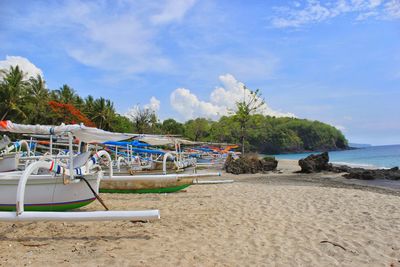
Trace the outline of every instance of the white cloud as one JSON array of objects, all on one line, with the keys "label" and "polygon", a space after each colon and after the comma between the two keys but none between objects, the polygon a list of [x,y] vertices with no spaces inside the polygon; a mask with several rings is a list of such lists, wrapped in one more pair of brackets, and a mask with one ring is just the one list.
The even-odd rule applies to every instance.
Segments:
[{"label": "white cloud", "polygon": [[198,97],[189,90],[184,88],[178,88],[171,93],[170,97],[170,101],[172,108],[178,112],[184,119],[191,119],[197,117],[217,118],[227,113],[226,107],[221,107],[213,104],[209,102],[199,100]]},{"label": "white cloud", "polygon": [[143,106],[145,109],[149,109],[155,112],[158,112],[160,108],[160,99],[159,101],[156,97],[152,96],[150,100],[150,103],[146,104]]},{"label": "white cloud", "polygon": [[356,20],[364,20],[371,17],[382,19],[396,19],[400,18],[400,1],[398,0],[348,0],[322,1],[316,0],[306,0],[303,5],[295,5],[295,8],[291,7],[279,7],[275,9],[280,14],[272,18],[272,25],[277,28],[298,27],[308,24],[320,22],[328,20],[347,13],[352,13],[356,15]]},{"label": "white cloud", "polygon": [[[194,4],[194,0],[181,0],[128,1],[122,0],[109,2],[105,1],[80,1],[73,0],[64,2],[52,3],[44,5],[35,5],[29,15],[22,18],[17,18],[14,25],[25,31],[31,31],[39,35],[54,36],[54,40],[62,39],[57,44],[61,43],[60,48],[65,50],[68,55],[77,61],[85,65],[101,69],[112,71],[124,76],[146,72],[169,72],[173,67],[172,61],[163,52],[158,39],[165,23],[177,22],[182,21],[185,15]],[[58,36],[60,32],[64,33],[62,37]]]},{"label": "white cloud", "polygon": [[156,97],[152,96],[150,99],[149,103],[145,104],[141,107],[140,103],[130,108],[124,115],[126,117],[130,119],[134,118],[142,108],[145,109],[149,110],[156,113],[160,110],[160,106],[161,102]]},{"label": "white cloud", "polygon": [[[104,15],[102,11],[104,7],[100,7],[87,4],[85,7],[91,10],[89,13],[84,12],[81,17],[76,17],[70,18],[72,22],[78,25],[83,34],[79,37],[78,44],[74,42],[67,47],[67,51],[71,57],[83,64],[108,70],[120,71],[126,73],[139,73],[147,71],[161,72],[171,67],[171,61],[163,55],[155,43],[156,29],[147,26],[143,19],[128,12],[121,12],[118,16],[108,15]],[[96,14],[102,13],[100,19]]]},{"label": "white cloud", "polygon": [[[189,90],[184,88],[179,88],[173,91],[170,96],[170,103],[173,109],[179,113],[185,120],[197,117],[204,117],[213,119],[217,119],[221,116],[231,114],[229,113],[235,109],[236,102],[241,101],[244,97],[248,98],[250,96],[250,92],[248,89],[244,89],[244,84],[236,80],[235,76],[229,74],[219,76],[222,86],[214,89],[210,95],[210,101],[205,101],[201,100]],[[283,113],[272,109],[265,103],[260,109],[259,113],[266,115],[281,117],[285,116],[294,117],[294,114],[290,113]]]},{"label": "white cloud", "polygon": [[155,24],[160,24],[167,23],[175,21],[181,21],[184,16],[189,9],[195,4],[196,0],[167,0],[165,5],[162,9],[160,13],[152,16],[151,21]]},{"label": "white cloud", "polygon": [[400,1],[398,0],[392,0],[385,4],[385,10],[390,16],[391,17],[396,18],[400,18]]},{"label": "white cloud", "polygon": [[347,131],[346,130],[346,127],[341,125],[334,125],[335,128],[343,132]]},{"label": "white cloud", "polygon": [[35,77],[38,75],[43,76],[42,70],[36,66],[26,58],[25,57],[17,56],[6,56],[6,59],[0,61],[0,69],[4,69],[7,70],[12,66],[16,66],[18,65],[21,70],[26,74],[26,79],[28,79],[31,77]]}]

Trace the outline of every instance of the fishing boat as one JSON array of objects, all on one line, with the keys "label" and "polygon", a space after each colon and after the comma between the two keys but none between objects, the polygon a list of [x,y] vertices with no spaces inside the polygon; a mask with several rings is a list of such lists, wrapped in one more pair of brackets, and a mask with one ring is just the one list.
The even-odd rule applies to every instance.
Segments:
[{"label": "fishing boat", "polygon": [[217,173],[204,173],[182,174],[169,174],[147,175],[121,176],[106,176],[101,180],[100,187],[100,192],[105,193],[170,193],[179,191],[195,184],[211,184],[232,183],[234,180],[203,181],[199,181],[199,178],[222,176],[218,171]]},{"label": "fishing boat", "polygon": [[121,179],[121,177],[116,176],[110,179],[103,179],[100,184],[100,192],[103,193],[171,193],[179,191],[184,189],[188,187],[193,184],[193,178],[189,177],[185,177],[169,176],[161,175],[158,177],[152,177],[148,175],[135,175],[137,176],[132,176],[127,179]]},{"label": "fishing boat", "polygon": [[[229,183],[233,180],[209,181],[198,182],[198,178],[203,177],[211,177],[220,176],[220,173],[204,173],[200,174],[196,173],[196,158],[184,157],[180,147],[180,143],[193,144],[191,141],[163,136],[158,136],[142,135],[136,138],[151,145],[175,145],[175,151],[167,151],[136,148],[136,151],[150,154],[157,155],[155,162],[162,166],[162,173],[149,173],[149,171],[138,170],[135,172],[130,172],[131,176],[122,176],[120,170],[120,166],[122,157],[118,157],[116,175],[105,177],[100,181],[100,193],[173,193],[184,189],[194,184],[202,184]],[[127,154],[128,158],[123,161],[128,162],[132,158],[132,154],[135,150],[131,145],[124,142],[106,142],[106,144],[111,144],[115,146],[114,152],[123,153],[117,148],[127,145]],[[175,173],[167,174],[168,166],[168,162],[175,164]],[[176,173],[183,172],[186,167],[194,167],[194,173]],[[157,171],[153,169],[152,172]],[[136,140],[132,142],[138,142]]]},{"label": "fishing boat", "polygon": [[[87,205],[93,202],[96,198],[86,183],[82,181],[68,184],[64,184],[64,180],[61,176],[55,177],[51,174],[45,175],[31,175],[28,180],[26,185],[24,210],[29,211],[64,211],[79,208]],[[0,173],[0,211],[16,211],[15,199],[19,182],[22,174],[21,172],[14,172],[12,173]],[[85,179],[89,182],[90,186],[96,191],[98,191],[98,181],[98,177],[95,173],[91,175],[85,175]]]},{"label": "fishing boat", "polygon": [[68,160],[64,162],[49,155],[29,164],[24,171],[0,172],[0,211],[0,221],[37,221],[60,220],[64,221],[71,220],[150,220],[159,218],[159,210],[139,211],[104,211],[82,212],[68,212],[60,213],[54,211],[64,211],[85,206],[97,199],[101,200],[98,195],[100,181],[103,177],[104,172],[98,163],[101,157],[106,157],[111,161],[110,155],[105,151],[99,151],[93,154],[89,152],[83,153],[76,156],[72,152],[73,136],[84,142],[103,142],[107,140],[124,140],[131,137],[130,135],[113,133],[82,125],[70,125],[52,126],[15,124],[10,121],[0,121],[0,131],[16,133],[25,133],[55,135],[68,134],[69,151]]}]

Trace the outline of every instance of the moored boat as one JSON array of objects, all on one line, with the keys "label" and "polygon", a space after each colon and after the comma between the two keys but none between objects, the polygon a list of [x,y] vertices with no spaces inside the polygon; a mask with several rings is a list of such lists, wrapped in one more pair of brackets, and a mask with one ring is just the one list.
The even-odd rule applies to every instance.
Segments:
[{"label": "moored boat", "polygon": [[[125,134],[112,133],[82,125],[68,125],[52,126],[15,124],[10,121],[0,121],[0,131],[16,133],[26,133],[46,135],[55,135],[66,134],[68,138],[68,154],[66,158],[60,158],[51,154],[45,155],[28,163],[24,171],[18,171],[0,172],[0,221],[77,221],[116,220],[151,220],[160,218],[159,210],[135,211],[110,211],[98,195],[99,185],[104,173],[99,164],[100,157],[106,157],[111,163],[111,157],[106,151],[86,152],[74,155],[73,142],[74,137],[85,143],[100,142],[107,140],[122,140],[132,137]],[[56,211],[63,211],[78,208],[93,202],[96,197],[107,211],[67,212],[61,213]],[[110,175],[112,178],[112,164],[110,164]]]},{"label": "moored boat", "polygon": [[147,178],[141,178],[135,179],[134,175],[130,180],[118,180],[114,178],[110,179],[103,179],[100,184],[100,192],[103,193],[170,193],[179,191],[184,189],[188,187],[193,184],[193,178],[189,178],[167,177],[151,179]]},{"label": "moored boat", "polygon": [[[95,197],[88,185],[83,181],[73,182],[75,183],[64,184],[64,180],[61,176],[55,177],[51,174],[42,174],[40,175],[31,175],[26,184],[24,210],[29,211],[64,211],[79,208],[87,205],[94,201]],[[8,173],[0,173],[0,211],[16,211],[15,198],[17,192],[18,184],[22,174],[22,172],[12,172]],[[98,189],[98,182],[99,176],[95,174],[90,175],[86,175],[85,178],[93,189],[97,191]]]}]

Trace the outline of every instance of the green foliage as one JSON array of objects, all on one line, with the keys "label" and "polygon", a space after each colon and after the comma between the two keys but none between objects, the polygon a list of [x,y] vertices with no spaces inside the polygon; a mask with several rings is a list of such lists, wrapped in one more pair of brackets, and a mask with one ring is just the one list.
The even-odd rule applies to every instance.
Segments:
[{"label": "green foliage", "polygon": [[[313,151],[319,151],[341,149],[347,148],[347,141],[343,134],[337,129],[331,126],[318,121],[313,121],[302,119],[284,117],[279,118],[255,114],[250,116],[247,122],[247,139],[245,142],[246,151],[253,151],[268,154],[274,154],[290,152]],[[204,138],[199,138],[198,141],[207,141],[212,140],[217,142],[238,143],[241,141],[241,128],[239,123],[233,116],[229,117],[224,116],[218,121],[211,124],[210,135]],[[185,136],[191,138],[189,134]]]},{"label": "green foliage", "polygon": [[183,135],[185,129],[183,124],[176,121],[176,120],[169,118],[171,119],[168,119],[164,120],[161,126],[161,129],[164,134],[175,135]]},{"label": "green foliage", "polygon": [[133,125],[131,121],[126,117],[119,114],[116,114],[112,123],[113,127],[113,131],[117,132],[126,133],[133,133],[134,131]]},{"label": "green foliage", "polygon": [[267,161],[271,161],[275,160],[275,157],[271,156],[265,156],[264,155],[263,160]]},{"label": "green foliage", "polygon": [[196,119],[187,121],[185,124],[185,130],[184,132],[186,137],[187,137],[191,140],[196,141],[205,140],[203,141],[208,141],[208,139],[210,132],[212,121],[210,121],[204,118],[198,118]]},{"label": "green foliage", "polygon": [[241,131],[239,122],[237,122],[233,116],[227,117],[229,116],[222,116],[218,122],[214,122],[211,124],[209,140],[211,140],[215,142],[228,143],[237,143],[241,135]]},{"label": "green foliage", "polygon": [[95,99],[90,95],[84,100],[78,95],[74,89],[65,84],[57,90],[49,90],[46,86],[45,82],[40,75],[27,79],[25,74],[17,67],[12,67],[8,70],[1,70],[0,81],[0,120],[10,120],[21,123],[38,124],[58,124],[63,122],[63,117],[53,111],[50,107],[49,101],[56,101],[59,103],[73,105],[77,110],[82,112],[99,128],[112,131],[132,132],[133,128],[128,119],[116,113],[113,103],[110,100],[102,98]]},{"label": "green foliage", "polygon": [[0,100],[1,98],[0,107],[0,120],[3,120],[9,117],[16,119],[23,119],[27,118],[26,110],[22,108],[27,100],[28,96],[27,87],[28,89],[29,84],[24,78],[24,73],[20,70],[18,66],[14,67],[10,66],[12,67],[7,71],[2,71],[5,75],[0,85]]},{"label": "green foliage", "polygon": [[0,70],[0,120],[8,119],[19,123],[40,124],[58,124],[63,122],[63,118],[49,107],[49,100],[72,105],[81,112],[99,128],[111,131],[178,135],[182,135],[190,140],[227,143],[242,143],[242,148],[246,147],[246,151],[253,151],[268,154],[276,153],[340,149],[347,149],[347,140],[339,130],[322,122],[291,118],[278,118],[256,114],[258,110],[264,103],[259,90],[253,91],[242,101],[237,103],[236,113],[231,116],[223,116],[217,122],[202,118],[190,120],[182,124],[171,118],[164,120],[161,124],[154,112],[148,109],[139,109],[129,118],[122,116],[115,111],[113,102],[102,97],[96,99],[90,95],[83,99],[67,84],[56,90],[49,90],[41,76],[27,78],[17,65],[7,70]]}]

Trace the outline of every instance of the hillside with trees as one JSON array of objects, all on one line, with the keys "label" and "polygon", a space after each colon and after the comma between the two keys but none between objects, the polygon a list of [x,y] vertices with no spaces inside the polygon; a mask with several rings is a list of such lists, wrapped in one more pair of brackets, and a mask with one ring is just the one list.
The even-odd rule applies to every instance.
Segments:
[{"label": "hillside with trees", "polygon": [[[17,66],[1,72],[0,77],[0,119],[29,124],[45,124],[56,125],[62,123],[83,123],[88,126],[94,126],[106,130],[118,132],[126,132],[179,135],[195,141],[231,143],[243,143],[245,150],[271,154],[291,152],[335,150],[348,148],[348,143],[342,132],[330,125],[317,121],[284,117],[280,118],[251,113],[263,102],[238,102],[238,111],[230,116],[223,116],[217,122],[203,118],[197,118],[181,123],[172,118],[160,121],[154,111],[138,107],[135,113],[127,117],[121,115],[116,112],[113,102],[102,97],[96,98],[89,96],[83,98],[77,94],[75,90],[67,85],[62,85],[59,89],[51,90],[47,88],[41,76],[26,78],[23,72]],[[252,92],[256,98],[260,95],[258,90]]]}]

